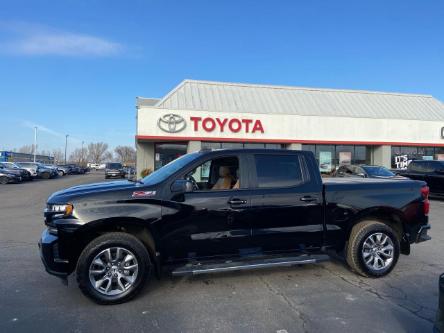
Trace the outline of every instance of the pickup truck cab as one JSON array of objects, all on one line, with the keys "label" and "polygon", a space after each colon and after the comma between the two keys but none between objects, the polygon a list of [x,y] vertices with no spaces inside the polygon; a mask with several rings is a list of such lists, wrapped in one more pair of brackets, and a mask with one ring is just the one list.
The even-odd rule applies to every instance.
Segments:
[{"label": "pickup truck cab", "polygon": [[429,202],[426,182],[404,179],[400,180],[344,178],[321,179],[317,163],[312,152],[257,149],[202,151],[182,156],[139,181],[133,182],[126,180],[78,186],[57,192],[49,197],[44,215],[47,228],[43,231],[39,244],[42,260],[48,272],[63,278],[75,271],[79,286],[85,295],[102,304],[122,303],[138,294],[152,272],[159,276],[166,271],[176,275],[212,273],[216,272],[315,263],[329,258],[328,254],[333,251],[344,255],[351,269],[364,276],[379,277],[386,275],[394,268],[400,253],[409,254],[411,244],[427,240]]}]

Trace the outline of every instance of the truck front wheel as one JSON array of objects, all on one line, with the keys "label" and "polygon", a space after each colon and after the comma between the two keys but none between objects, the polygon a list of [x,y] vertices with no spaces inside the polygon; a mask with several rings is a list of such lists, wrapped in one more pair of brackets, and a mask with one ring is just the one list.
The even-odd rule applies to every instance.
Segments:
[{"label": "truck front wheel", "polygon": [[348,265],[356,272],[361,275],[368,277],[381,277],[388,274],[394,267],[398,261],[400,250],[399,240],[394,230],[387,225],[378,221],[361,221],[352,228],[346,251],[346,257]]},{"label": "truck front wheel", "polygon": [[151,268],[151,263],[148,251],[139,239],[129,234],[116,232],[103,235],[95,239],[85,247],[78,260],[76,272],[78,285],[84,294],[99,304],[116,304],[126,302],[138,294],[143,287],[150,274]]}]

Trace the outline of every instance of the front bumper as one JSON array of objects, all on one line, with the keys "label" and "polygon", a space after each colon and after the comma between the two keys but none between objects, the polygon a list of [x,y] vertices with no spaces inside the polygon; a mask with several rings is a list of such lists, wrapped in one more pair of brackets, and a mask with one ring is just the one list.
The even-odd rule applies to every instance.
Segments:
[{"label": "front bumper", "polygon": [[431,240],[431,237],[427,234],[429,229],[431,229],[430,223],[429,224],[421,226],[421,227],[418,232],[416,238],[415,242],[418,243],[426,241]]},{"label": "front bumper", "polygon": [[41,237],[38,243],[40,254],[41,259],[46,270],[49,274],[57,276],[62,278],[66,278],[69,274],[69,261],[64,259],[60,259],[58,252],[58,237],[54,235],[50,234],[48,229],[45,229],[42,233]]},{"label": "front bumper", "polygon": [[109,172],[104,174],[106,175],[104,176],[111,177],[122,177],[126,174],[123,173],[115,172]]}]

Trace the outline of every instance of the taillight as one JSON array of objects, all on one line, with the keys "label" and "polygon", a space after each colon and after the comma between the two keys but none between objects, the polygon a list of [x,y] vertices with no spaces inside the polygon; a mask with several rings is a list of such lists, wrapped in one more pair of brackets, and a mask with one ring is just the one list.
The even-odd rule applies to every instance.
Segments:
[{"label": "taillight", "polygon": [[428,186],[423,186],[421,189],[421,194],[423,198],[423,209],[424,215],[428,215],[430,210],[430,206],[429,195],[430,191]]}]

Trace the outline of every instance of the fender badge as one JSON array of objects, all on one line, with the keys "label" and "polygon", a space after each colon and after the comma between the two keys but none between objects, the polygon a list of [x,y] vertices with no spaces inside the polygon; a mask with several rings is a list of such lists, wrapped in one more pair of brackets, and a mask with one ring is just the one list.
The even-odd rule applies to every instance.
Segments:
[{"label": "fender badge", "polygon": [[136,191],[132,193],[132,198],[142,198],[151,197],[156,195],[156,191]]}]

